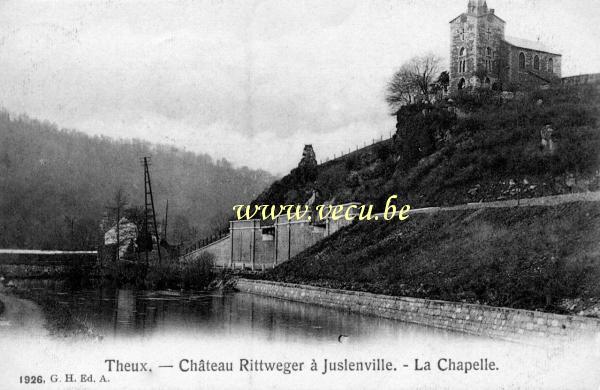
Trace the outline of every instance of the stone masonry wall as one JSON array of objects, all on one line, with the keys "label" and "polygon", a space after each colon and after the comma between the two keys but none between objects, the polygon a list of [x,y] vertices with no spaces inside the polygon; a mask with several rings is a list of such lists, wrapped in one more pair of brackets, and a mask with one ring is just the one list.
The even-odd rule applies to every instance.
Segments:
[{"label": "stone masonry wall", "polygon": [[[481,81],[475,75],[478,69],[483,70],[490,81],[490,86],[497,80],[505,77],[498,62],[502,55],[501,49],[504,38],[505,23],[492,13],[488,13],[480,15],[464,13],[450,22],[450,92],[457,92],[460,79],[465,79],[465,87],[477,87]],[[466,61],[465,71],[461,73],[460,64],[462,60]],[[459,54],[464,47],[465,53],[464,57]],[[491,51],[488,56],[488,47]]]},{"label": "stone masonry wall", "polygon": [[235,283],[238,291],[346,310],[367,315],[371,315],[454,331],[476,335],[515,341],[528,341],[550,337],[572,338],[600,334],[600,320],[585,317],[560,315],[548,313],[452,302],[380,295],[370,293],[331,289],[302,285],[255,280],[240,279]]},{"label": "stone masonry wall", "polygon": [[[501,49],[505,35],[505,23],[493,14],[488,14],[477,18],[477,29],[476,34],[477,38],[476,51],[476,63],[475,70],[482,69],[490,81],[490,85],[483,85],[489,87],[495,82],[506,77],[502,72],[502,67],[498,62],[501,58],[502,53]],[[490,49],[488,54],[488,48]]]},{"label": "stone masonry wall", "polygon": [[[506,50],[508,54],[509,81],[513,87],[522,88],[532,88],[545,83],[540,79],[532,74],[536,74],[546,80],[553,82],[560,82],[562,70],[562,57],[557,54],[552,54],[534,50],[516,47],[508,44]],[[525,58],[525,68],[521,69],[519,65],[519,57],[522,52]],[[537,55],[539,59],[539,69],[534,69],[534,58]],[[553,69],[551,73],[548,68],[548,62],[551,57],[553,61]]]},{"label": "stone masonry wall", "polygon": [[[463,14],[452,22],[450,26],[451,31],[450,62],[450,90],[454,92],[458,90],[459,79],[464,78],[467,87],[471,78],[476,69],[476,55],[477,17],[472,15]],[[464,73],[459,67],[460,61],[466,61],[466,68]],[[461,48],[465,49],[465,55],[461,56],[460,53]]]}]

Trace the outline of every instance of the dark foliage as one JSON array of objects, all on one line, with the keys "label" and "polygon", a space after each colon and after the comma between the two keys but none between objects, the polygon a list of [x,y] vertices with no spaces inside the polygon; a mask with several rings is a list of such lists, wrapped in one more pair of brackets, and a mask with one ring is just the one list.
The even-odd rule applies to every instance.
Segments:
[{"label": "dark foliage", "polygon": [[214,255],[207,253],[203,253],[198,259],[182,262],[177,261],[165,262],[157,266],[157,264],[150,266],[143,282],[144,287],[148,289],[185,289],[202,290],[207,288],[214,278],[212,272],[212,268],[214,260]]},{"label": "dark foliage", "polygon": [[50,249],[93,248],[100,240],[99,223],[117,188],[123,188],[132,207],[125,214],[139,222],[140,216],[139,206],[144,203],[144,179],[139,157],[152,155],[151,175],[159,224],[164,214],[165,201],[169,199],[169,242],[180,242],[213,232],[232,212],[231,208],[234,204],[247,202],[256,197],[272,180],[272,176],[263,171],[254,171],[245,167],[236,169],[224,160],[214,161],[209,156],[185,152],[168,146],[154,145],[140,141],[117,141],[104,137],[91,137],[76,131],[59,130],[52,124],[35,121],[23,116],[15,118],[0,112],[0,247],[12,247]]}]

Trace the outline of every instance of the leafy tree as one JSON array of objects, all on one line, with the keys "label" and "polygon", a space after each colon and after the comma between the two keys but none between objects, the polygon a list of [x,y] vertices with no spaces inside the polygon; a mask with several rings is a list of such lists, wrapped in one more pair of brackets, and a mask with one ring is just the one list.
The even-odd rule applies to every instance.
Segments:
[{"label": "leafy tree", "polygon": [[440,58],[433,54],[427,54],[422,56],[417,56],[412,58],[401,66],[399,70],[394,74],[387,87],[386,101],[394,114],[401,106],[413,103],[419,96],[428,102],[430,101],[430,85],[432,84],[434,75],[439,71]]},{"label": "leafy tree", "polygon": [[436,84],[446,93],[449,86],[450,81],[449,72],[447,71],[443,71],[439,76],[437,81]]},{"label": "leafy tree", "polygon": [[405,64],[393,75],[392,80],[388,83],[387,90],[386,101],[390,107],[392,112],[395,113],[400,107],[408,104],[412,104],[418,92],[417,88],[415,87],[413,75],[410,71],[409,66]]}]

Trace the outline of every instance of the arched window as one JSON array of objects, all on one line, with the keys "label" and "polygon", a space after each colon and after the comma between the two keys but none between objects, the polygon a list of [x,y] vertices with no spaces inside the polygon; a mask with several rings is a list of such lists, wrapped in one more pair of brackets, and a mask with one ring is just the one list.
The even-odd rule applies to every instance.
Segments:
[{"label": "arched window", "polygon": [[554,73],[553,57],[552,59],[551,57],[548,61],[548,72],[550,73]]},{"label": "arched window", "polygon": [[492,71],[492,55],[493,53],[491,47],[487,47],[486,50],[486,57],[484,61],[486,71]]},{"label": "arched window", "polygon": [[536,54],[534,57],[534,68],[535,70],[539,70],[540,69],[539,64],[539,58]]},{"label": "arched window", "polygon": [[487,88],[489,88],[491,84],[491,81],[489,77],[486,77],[484,81],[485,84]]},{"label": "arched window", "polygon": [[467,53],[465,48],[463,47],[461,47],[459,51],[460,60],[459,61],[459,72],[464,73],[466,70],[466,57],[465,59],[466,53]]},{"label": "arched window", "polygon": [[463,78],[461,78],[458,84],[458,89],[461,90],[464,88],[465,83],[465,79]]},{"label": "arched window", "polygon": [[519,68],[521,69],[525,69],[525,56],[523,52],[522,51],[519,55]]}]

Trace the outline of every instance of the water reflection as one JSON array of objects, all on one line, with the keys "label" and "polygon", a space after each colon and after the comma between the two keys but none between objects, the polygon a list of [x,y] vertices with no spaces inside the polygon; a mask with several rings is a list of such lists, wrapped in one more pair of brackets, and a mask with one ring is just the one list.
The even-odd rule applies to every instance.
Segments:
[{"label": "water reflection", "polygon": [[181,294],[174,292],[153,292],[103,288],[79,291],[66,291],[61,282],[29,281],[27,287],[36,294],[52,296],[81,318],[98,333],[108,337],[127,336],[149,336],[157,334],[166,334],[170,335],[182,333],[205,337],[207,333],[219,337],[250,335],[274,341],[301,341],[305,339],[338,342],[338,335],[345,335],[354,340],[370,338],[374,336],[397,340],[413,338],[426,333],[428,337],[455,338],[457,334],[375,317],[364,316],[339,310],[243,293],[221,292],[211,292],[191,294]]}]

